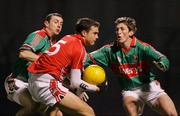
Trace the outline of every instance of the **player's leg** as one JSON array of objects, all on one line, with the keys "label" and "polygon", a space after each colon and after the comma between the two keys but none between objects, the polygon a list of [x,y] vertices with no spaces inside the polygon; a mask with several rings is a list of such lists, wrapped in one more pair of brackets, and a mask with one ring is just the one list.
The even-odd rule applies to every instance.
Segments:
[{"label": "player's leg", "polygon": [[122,96],[123,94],[123,105],[126,112],[128,116],[136,116],[142,114],[144,108],[144,104],[143,101],[140,100],[137,93],[135,92],[137,91],[123,91]]},{"label": "player's leg", "polygon": [[42,114],[44,115],[42,116],[63,116],[63,114],[59,109],[58,107],[53,107],[45,105],[46,104],[39,103],[39,105],[37,109],[37,111],[41,113]]},{"label": "player's leg", "polygon": [[18,98],[20,103],[23,107],[16,113],[16,116],[21,116],[26,114],[27,115],[32,113],[33,112],[37,112],[37,110],[38,104],[35,102],[33,100],[27,88],[25,89],[18,94],[20,94]]},{"label": "player's leg", "polygon": [[49,106],[56,107],[56,106],[60,108],[59,109],[68,113],[69,114],[75,115],[94,116],[94,112],[90,106],[74,94],[67,89],[67,88],[62,85],[62,83],[52,77],[52,75],[46,74],[32,74],[32,76],[33,77],[29,78],[29,86],[28,88],[31,94],[35,100],[45,104]]},{"label": "player's leg", "polygon": [[89,116],[93,116],[95,115],[93,110],[87,103],[83,101],[78,97],[76,95],[69,91],[64,97],[61,102],[60,104],[56,104],[56,106],[59,106],[59,108],[66,112],[66,113],[74,115],[78,115]]},{"label": "player's leg", "polygon": [[174,104],[170,97],[167,95],[161,87],[159,82],[158,81],[154,81],[149,84],[150,86],[150,94],[147,96],[149,97],[148,104],[149,105],[156,111],[162,115],[173,116],[177,116],[177,112]]},{"label": "player's leg", "polygon": [[143,108],[144,108],[144,104],[142,102],[131,96],[128,96],[124,97],[123,101],[123,105],[128,116],[136,116],[142,114]]},{"label": "player's leg", "polygon": [[22,106],[22,109],[19,110],[16,115],[18,116],[21,115],[27,115],[27,114],[32,112],[35,108],[36,110],[36,104],[32,99],[30,94],[29,93],[27,87],[28,85],[29,84],[17,78],[14,78],[14,76],[12,74],[8,76],[5,80],[4,84],[7,95],[7,98],[12,101],[17,103],[18,104]]},{"label": "player's leg", "polygon": [[47,110],[45,115],[48,116],[63,116],[63,114],[59,109],[59,108],[55,106],[53,107],[49,107]]},{"label": "player's leg", "polygon": [[162,115],[173,116],[178,116],[175,106],[173,102],[170,97],[166,94],[161,95],[159,98],[156,99],[152,106],[152,108],[158,112]]}]

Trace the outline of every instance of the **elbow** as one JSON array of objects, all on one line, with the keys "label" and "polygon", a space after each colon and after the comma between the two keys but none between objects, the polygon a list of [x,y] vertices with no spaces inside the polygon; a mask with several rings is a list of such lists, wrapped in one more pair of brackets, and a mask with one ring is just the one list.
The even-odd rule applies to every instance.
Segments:
[{"label": "elbow", "polygon": [[19,58],[23,58],[22,59],[26,58],[26,54],[25,51],[20,51],[19,54]]},{"label": "elbow", "polygon": [[24,58],[24,55],[22,51],[20,51],[19,54],[19,58]]}]

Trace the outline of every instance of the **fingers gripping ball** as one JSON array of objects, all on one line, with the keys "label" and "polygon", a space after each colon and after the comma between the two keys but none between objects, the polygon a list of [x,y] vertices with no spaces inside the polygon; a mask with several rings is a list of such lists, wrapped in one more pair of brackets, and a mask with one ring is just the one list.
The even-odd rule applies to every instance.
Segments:
[{"label": "fingers gripping ball", "polygon": [[91,65],[89,66],[84,70],[83,75],[83,80],[91,84],[98,85],[102,84],[105,80],[106,78],[105,70],[101,67],[97,65]]}]

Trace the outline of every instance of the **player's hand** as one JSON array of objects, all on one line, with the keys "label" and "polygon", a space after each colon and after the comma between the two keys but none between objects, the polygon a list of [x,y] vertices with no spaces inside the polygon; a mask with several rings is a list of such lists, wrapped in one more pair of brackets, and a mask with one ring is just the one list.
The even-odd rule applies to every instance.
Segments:
[{"label": "player's hand", "polygon": [[164,72],[167,71],[167,67],[165,66],[160,62],[153,61],[153,62],[158,69]]},{"label": "player's hand", "polygon": [[77,89],[76,94],[80,99],[86,102],[89,100],[89,97],[86,92],[79,89]]},{"label": "player's hand", "polygon": [[101,83],[103,84],[97,85],[100,89],[99,93],[100,92],[102,92],[106,90],[107,90],[108,86],[108,81],[104,81],[106,82]]}]

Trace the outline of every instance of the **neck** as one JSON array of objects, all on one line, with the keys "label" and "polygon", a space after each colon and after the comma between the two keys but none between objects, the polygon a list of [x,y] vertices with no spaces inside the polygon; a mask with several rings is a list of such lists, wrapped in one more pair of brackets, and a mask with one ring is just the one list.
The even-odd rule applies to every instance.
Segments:
[{"label": "neck", "polygon": [[45,31],[47,35],[51,38],[54,36],[50,33],[50,32],[48,28],[44,28]]},{"label": "neck", "polygon": [[125,42],[121,43],[120,44],[121,47],[127,49],[130,47],[132,39],[130,38],[128,38]]}]

